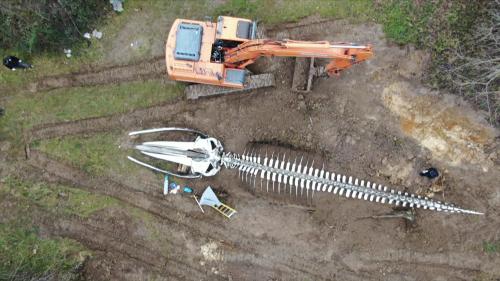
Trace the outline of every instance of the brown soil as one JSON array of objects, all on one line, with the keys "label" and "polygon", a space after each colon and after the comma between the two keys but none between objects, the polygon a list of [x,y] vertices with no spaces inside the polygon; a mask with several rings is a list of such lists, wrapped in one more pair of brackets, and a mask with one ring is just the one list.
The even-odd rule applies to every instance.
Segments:
[{"label": "brown soil", "polygon": [[164,120],[170,120],[173,116],[180,115],[189,115],[191,110],[196,110],[201,106],[197,104],[186,104],[180,100],[175,100],[166,104],[153,106],[148,108],[135,110],[124,114],[109,116],[84,119],[68,122],[52,123],[35,126],[31,131],[29,135],[30,140],[48,139],[61,136],[72,135],[97,133],[112,130],[129,128],[133,128],[140,126],[144,123],[158,122]]},{"label": "brown soil", "polygon": [[200,129],[224,142],[226,151],[240,152],[256,143],[264,143],[267,150],[283,152],[285,146],[291,158],[302,155],[325,162],[325,169],[382,183],[421,194],[429,191],[433,183],[418,176],[419,171],[432,165],[438,168],[446,177],[435,197],[468,208],[485,212],[485,216],[467,216],[418,211],[416,224],[410,225],[399,219],[377,220],[366,217],[391,212],[388,206],[316,193],[312,205],[305,207],[276,195],[258,191],[240,181],[235,171],[223,170],[215,177],[189,182],[198,192],[208,185],[227,192],[228,204],[239,212],[229,221],[212,210],[201,213],[190,197],[162,197],[160,179],[142,179],[154,186],[130,187],[125,175],[92,176],[32,149],[30,159],[17,169],[24,176],[46,181],[61,182],[96,193],[114,197],[125,205],[137,208],[155,217],[150,223],[162,232],[153,236],[144,223],[135,223],[125,207],[100,211],[87,219],[72,217],[55,218],[40,211],[32,214],[47,233],[74,238],[97,252],[84,269],[90,280],[146,280],[154,278],[161,280],[472,280],[497,280],[500,276],[500,253],[484,253],[482,246],[484,241],[498,241],[500,237],[500,197],[498,186],[500,177],[498,132],[488,126],[481,115],[456,98],[428,90],[420,82],[427,58],[423,52],[391,45],[386,42],[380,25],[352,25],[342,21],[328,21],[314,24],[299,23],[296,27],[286,26],[268,31],[268,37],[288,37],[296,39],[366,42],[374,44],[375,58],[345,72],[338,78],[318,79],[308,95],[290,92],[293,59],[263,58],[254,68],[275,73],[277,87],[241,95],[202,99],[192,102],[184,100],[118,115],[36,127],[31,132],[31,140],[101,132],[112,129],[127,132],[135,129],[178,125]]},{"label": "brown soil", "polygon": [[41,78],[37,81],[29,85],[29,90],[33,92],[50,90],[60,88],[76,87],[102,85],[119,83],[138,80],[159,79],[166,79],[166,70],[164,57],[161,57],[134,64],[119,66],[113,66],[96,69],[92,69],[86,72],[66,74],[65,75],[51,76]]}]

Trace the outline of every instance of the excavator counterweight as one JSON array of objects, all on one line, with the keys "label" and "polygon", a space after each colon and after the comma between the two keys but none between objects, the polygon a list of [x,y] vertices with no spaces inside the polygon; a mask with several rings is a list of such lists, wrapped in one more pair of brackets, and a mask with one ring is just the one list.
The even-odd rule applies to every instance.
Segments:
[{"label": "excavator counterweight", "polygon": [[[196,98],[207,95],[214,95],[251,89],[274,86],[274,77],[254,75],[252,79],[246,67],[262,56],[273,57],[273,56],[284,57],[311,58],[306,88],[310,89],[313,77],[325,74],[329,76],[338,74],[343,70],[368,59],[373,55],[371,45],[362,46],[351,43],[331,43],[327,41],[309,41],[256,39],[256,23],[247,19],[219,16],[216,23],[181,19],[177,19],[172,25],[166,44],[166,61],[168,74],[171,79],[199,84],[187,87],[188,97]],[[314,60],[320,58],[330,61],[326,65],[319,67],[314,66]]]}]

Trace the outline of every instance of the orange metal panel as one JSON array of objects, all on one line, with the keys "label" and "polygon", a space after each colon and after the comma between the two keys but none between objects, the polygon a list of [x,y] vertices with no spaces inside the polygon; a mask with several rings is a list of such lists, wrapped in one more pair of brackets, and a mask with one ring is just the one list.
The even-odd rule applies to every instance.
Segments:
[{"label": "orange metal panel", "polygon": [[[167,69],[167,72],[170,79],[175,80],[197,83],[219,85],[229,87],[237,87],[241,88],[241,85],[224,82],[225,66],[221,63],[211,63],[210,60],[212,45],[215,41],[216,25],[215,23],[181,19],[174,20],[174,22],[169,33],[166,44],[165,53]],[[200,24],[203,28],[203,34],[200,52],[200,59],[196,62],[184,60],[177,60],[174,56],[174,51],[176,43],[176,34],[178,25],[183,22],[185,23]]]},{"label": "orange metal panel", "polygon": [[247,19],[224,16],[223,17],[223,25],[222,27],[218,27],[221,32],[220,34],[217,34],[216,38],[218,39],[236,41],[246,42],[249,39],[240,38],[236,36],[237,32],[238,21],[242,21],[247,22],[251,24],[252,22],[251,20]]}]

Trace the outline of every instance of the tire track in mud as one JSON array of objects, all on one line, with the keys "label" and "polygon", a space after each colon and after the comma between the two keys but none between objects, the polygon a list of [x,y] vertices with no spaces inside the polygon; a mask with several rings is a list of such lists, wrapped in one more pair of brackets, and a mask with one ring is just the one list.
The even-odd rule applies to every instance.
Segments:
[{"label": "tire track in mud", "polygon": [[[161,272],[139,261],[130,258],[126,255],[106,250],[100,250],[94,249],[92,252],[92,258],[86,260],[82,270],[82,274],[85,278],[85,280],[105,281],[112,280],[129,280],[133,278],[132,280],[137,280],[137,274],[144,278],[141,280],[147,280],[145,276],[151,277],[149,276],[157,277],[163,274],[168,274],[168,271]],[[168,279],[179,281],[181,280],[186,280],[174,274],[169,274]],[[117,267],[121,270],[112,270]]]},{"label": "tire track in mud", "polygon": [[[218,240],[225,237],[224,232],[218,231],[217,228],[212,227],[212,223],[208,223],[191,216],[194,222],[190,224],[182,223],[171,217],[172,215],[182,211],[174,208],[151,195],[141,191],[130,188],[114,181],[103,177],[98,178],[92,177],[80,170],[52,159],[43,153],[36,150],[32,150],[30,159],[28,161],[29,165],[39,170],[45,171],[49,174],[44,176],[47,181],[66,183],[84,189],[89,192],[105,195],[115,198],[127,204],[145,211],[165,220],[169,220],[169,225],[179,227],[176,231],[194,234],[214,240]],[[202,233],[196,228],[190,225],[197,225],[199,228],[210,230],[206,233]],[[184,213],[186,216],[190,213]]]},{"label": "tire track in mud", "polygon": [[424,253],[426,252],[410,251],[406,249],[393,250],[387,249],[382,253],[375,255],[363,252],[355,252],[345,255],[342,259],[343,263],[349,268],[356,272],[373,272],[392,267],[397,267],[397,269],[392,269],[393,274],[397,272],[405,276],[406,273],[411,271],[424,272],[430,276],[437,273],[448,276],[449,279],[452,275],[457,280],[472,280],[482,273],[492,274],[492,276],[500,276],[500,271],[498,268],[499,259],[483,256],[472,255],[465,253],[458,252]]},{"label": "tire track in mud", "polygon": [[55,76],[51,76],[43,77],[29,85],[29,91],[34,92],[47,91],[60,88],[91,86],[128,82],[138,80],[163,79],[167,82],[175,83],[175,82],[167,79],[166,67],[164,57],[158,57],[149,60],[134,64],[101,68],[86,72],[73,73]]},{"label": "tire track in mud", "polygon": [[149,123],[166,120],[170,120],[182,113],[188,111],[194,111],[202,107],[199,103],[186,103],[178,99],[162,105],[157,105],[141,109],[137,109],[132,112],[101,117],[96,117],[66,122],[44,124],[33,127],[28,133],[28,142],[64,136],[86,134],[93,134],[118,129],[122,129],[138,127],[145,123]]},{"label": "tire track in mud", "polygon": [[[176,225],[183,226],[176,230],[179,232],[183,231],[187,233],[195,234],[215,241],[222,240],[235,240],[227,236],[225,231],[219,230],[227,226],[219,220],[201,219],[194,216],[188,211],[174,207],[157,198],[152,194],[134,189],[125,185],[103,177],[94,178],[78,169],[52,159],[40,151],[33,150],[27,164],[40,172],[47,171],[42,177],[44,181],[59,183],[66,183],[84,189],[89,192],[96,193],[112,197],[120,201],[145,211],[165,220],[169,220],[170,225]],[[189,225],[178,221],[174,218],[169,217],[169,215],[179,213],[189,217],[192,223]],[[248,238],[243,232],[235,230],[237,235]],[[199,229],[190,225],[195,225],[202,229],[207,230],[206,233],[200,232]],[[233,245],[233,248],[244,250],[250,249],[244,249],[239,246]],[[183,244],[177,243],[178,247]],[[25,177],[30,177],[30,175],[25,175]]]},{"label": "tire track in mud", "polygon": [[88,248],[92,250],[109,251],[123,255],[127,258],[138,262],[159,272],[165,272],[164,266],[169,268],[168,273],[173,275],[180,279],[184,279],[184,275],[188,273],[194,281],[206,275],[205,274],[186,264],[170,257],[165,257],[153,248],[149,247],[142,241],[134,239],[133,244],[127,243],[127,239],[114,239],[116,233],[106,231],[85,221],[80,221],[77,223],[70,219],[57,218],[55,221],[52,216],[43,220],[42,224],[49,227],[53,235],[71,238],[78,241],[83,244]]},{"label": "tire track in mud", "polygon": [[[122,237],[113,231],[113,226],[105,225],[100,221],[89,218],[82,218],[75,215],[68,215],[62,216],[44,211],[40,206],[34,205],[30,205],[30,215],[35,225],[42,227],[43,232],[47,232],[52,236],[69,238],[79,242],[92,251],[99,251],[117,254],[126,260],[130,260],[150,269],[154,273],[167,273],[178,280],[187,280],[185,276],[189,276],[193,280],[200,280],[207,276],[209,272],[201,270],[169,255],[168,257],[164,255],[156,249],[148,246],[147,242],[137,237],[130,242],[130,237]],[[19,202],[18,198],[9,198],[9,202]],[[174,256],[178,255],[182,257],[183,251],[177,251]],[[14,204],[14,208],[18,204]]]},{"label": "tire track in mud", "polygon": [[[170,229],[175,233],[186,233],[193,238],[201,240],[224,241],[229,241],[232,245],[224,257],[228,265],[241,266],[242,262],[252,264],[252,268],[264,268],[272,263],[274,272],[281,272],[295,276],[313,277],[317,279],[324,279],[327,273],[321,274],[321,266],[309,263],[297,252],[284,259],[279,255],[273,256],[259,257],[259,253],[271,245],[276,248],[277,252],[284,251],[288,245],[282,245],[268,239],[250,236],[245,232],[219,220],[195,217],[189,212],[164,203],[152,195],[134,189],[108,179],[91,177],[80,170],[51,159],[43,153],[33,149],[28,164],[40,172],[27,174],[41,174],[45,181],[70,184],[90,192],[110,196],[154,215],[167,222]],[[175,246],[181,249],[185,246],[184,240],[173,238],[167,240]],[[173,217],[180,213],[189,218],[190,224],[180,222]],[[182,251],[178,254],[182,257]]]},{"label": "tire track in mud", "polygon": [[361,273],[368,274],[375,272],[382,272],[387,271],[387,268],[391,268],[390,272],[393,276],[397,274],[400,279],[395,280],[406,280],[402,277],[407,277],[409,276],[408,272],[418,272],[427,277],[421,280],[431,280],[437,276],[446,276],[447,280],[475,280],[475,278],[483,272],[479,269],[472,269],[467,266],[467,268],[461,268],[453,266],[453,265],[437,263],[430,263],[408,262],[395,259],[390,261],[384,260],[373,259],[369,261],[362,261],[361,264],[356,266],[356,272]]},{"label": "tire track in mud", "polygon": [[[221,275],[213,274],[213,269],[209,270],[210,267],[194,266],[180,258],[188,259],[183,247],[179,251],[171,252],[166,256],[140,238],[117,234],[113,226],[106,225],[103,221],[95,220],[95,216],[91,218],[82,218],[75,215],[70,215],[60,216],[43,210],[41,206],[31,205],[29,216],[35,225],[41,227],[42,232],[54,237],[63,237],[72,239],[78,241],[90,250],[110,254],[114,257],[118,254],[119,258],[136,265],[148,268],[148,273],[161,274],[164,276],[168,276],[169,280],[204,280],[208,277],[212,280],[222,280],[229,279]],[[249,272],[253,271],[285,274],[290,273],[290,271],[283,271],[265,263],[264,265],[256,264],[244,264],[250,268]],[[15,209],[23,204],[15,204],[20,201],[16,198],[8,198],[9,206],[9,210],[17,212]],[[236,270],[240,269],[243,265],[235,263]],[[252,279],[256,275],[250,274],[248,279]],[[0,206],[5,202],[7,201],[1,201]],[[115,259],[111,263],[116,264]],[[229,263],[229,268],[233,265]],[[104,216],[102,212],[100,216]]]},{"label": "tire track in mud", "polygon": [[[429,254],[421,252],[415,252],[388,250],[387,252],[377,258],[363,253],[347,256],[346,259],[350,259],[360,261],[363,263],[374,264],[394,264],[411,266],[432,267],[456,271],[458,270],[471,273],[478,273],[482,271],[486,272],[490,272],[496,275],[500,276],[500,269],[494,265],[498,265],[498,258],[493,261],[489,261],[486,259],[475,256],[469,256],[458,252],[436,253]],[[491,270],[484,270],[488,268],[495,270],[493,273]]]},{"label": "tire track in mud", "polygon": [[[137,237],[123,236],[127,234],[117,234],[113,226],[106,225],[106,221],[97,219],[82,219],[76,216],[70,216],[70,218],[58,218],[54,221],[54,215],[37,215],[46,218],[39,223],[49,228],[53,235],[66,237],[74,239],[80,242],[90,249],[100,251],[117,253],[152,268],[160,273],[174,274],[180,280],[201,280],[211,272],[201,272],[200,267],[192,266],[182,260],[189,260],[184,249],[184,244],[178,239],[162,239],[172,244],[169,250],[168,256],[164,255],[151,245],[148,248],[148,243]],[[174,229],[174,233],[182,233],[178,226],[179,222],[170,220],[169,218],[125,201],[121,198],[113,197],[121,201],[131,205],[168,221],[168,225],[170,229]],[[43,175],[45,181],[49,182],[68,183],[63,181],[51,179],[47,177],[49,175]],[[196,229],[187,229],[184,233],[192,234],[196,232]],[[40,176],[34,176],[29,174],[24,177],[36,178],[40,181]],[[125,197],[131,195],[124,190]],[[33,167],[36,171],[39,168]],[[164,270],[168,267],[168,271]],[[155,204],[148,203],[154,206]]]},{"label": "tire track in mud", "polygon": [[326,19],[318,18],[313,16],[302,20],[298,23],[288,23],[280,24],[270,28],[266,28],[265,31],[266,32],[276,33],[281,31],[299,28],[302,28],[314,25],[318,25],[333,22],[337,20],[333,19]]}]

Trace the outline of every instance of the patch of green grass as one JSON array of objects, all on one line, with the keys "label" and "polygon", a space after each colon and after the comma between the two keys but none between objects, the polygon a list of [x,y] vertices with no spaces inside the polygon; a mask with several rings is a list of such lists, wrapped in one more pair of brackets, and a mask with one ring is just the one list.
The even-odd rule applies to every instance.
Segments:
[{"label": "patch of green grass", "polygon": [[81,265],[85,258],[89,253],[78,243],[72,240],[66,239],[43,239],[38,236],[36,229],[15,223],[0,223],[0,280],[79,280],[79,274],[75,269]]},{"label": "patch of green grass", "polygon": [[117,201],[110,197],[97,195],[78,189],[65,186],[24,180],[13,177],[9,177],[4,180],[4,185],[6,189],[11,195],[42,207],[50,212],[60,212],[64,214],[74,214],[83,217],[87,217],[100,210],[116,205]]},{"label": "patch of green grass", "polygon": [[374,13],[373,2],[367,0],[345,1],[335,0],[331,1],[319,0],[304,1],[298,0],[281,1],[261,0],[229,0],[224,4],[216,8],[214,12],[214,16],[223,15],[230,15],[238,17],[244,17],[255,20],[258,20],[271,25],[286,22],[292,22],[308,16],[316,14],[326,18],[344,19],[344,18],[357,21],[362,21],[374,18]]},{"label": "patch of green grass", "polygon": [[488,273],[484,272],[478,272],[476,276],[474,277],[473,281],[498,281],[498,278],[494,278],[496,277]]},{"label": "patch of green grass", "polygon": [[339,19],[347,19],[353,22],[362,22],[371,21],[375,19],[377,15],[375,8],[372,1],[362,0],[356,0],[354,1],[323,1],[318,5],[316,6],[316,10],[320,9],[319,13],[321,16],[330,18]]},{"label": "patch of green grass", "polygon": [[483,244],[483,251],[488,254],[498,253],[500,250],[500,241],[484,241]]},{"label": "patch of green grass", "polygon": [[[122,143],[127,136],[124,134],[114,132],[96,134],[88,137],[76,136],[70,136],[46,140],[35,143],[33,147],[38,149],[61,160],[66,161],[90,174],[97,175],[111,175],[130,179],[129,182],[134,182],[134,179],[144,176],[149,177],[153,175],[149,170],[131,162],[125,157],[128,155],[137,155],[130,149],[121,147]],[[161,161],[154,163],[165,169],[173,169],[174,165]],[[162,181],[163,177],[158,173],[158,181]],[[176,180],[177,183],[183,183],[183,180]]]},{"label": "patch of green grass", "polygon": [[27,75],[25,75],[31,71],[18,71],[20,70],[13,71],[6,68],[2,65],[0,68],[0,84],[2,88],[7,90],[0,91],[0,98],[10,95],[11,92],[14,92],[14,89],[25,83],[28,79]]},{"label": "patch of green grass", "polygon": [[[158,194],[162,194],[164,174],[155,173],[148,169],[129,161],[126,156],[130,155],[135,157],[160,168],[168,170],[175,170],[176,165],[172,163],[164,161],[151,159],[130,148],[128,137],[125,133],[111,132],[109,133],[100,133],[88,137],[76,136],[70,136],[59,138],[45,140],[34,143],[32,147],[40,150],[50,155],[55,158],[68,163],[94,176],[100,177],[101,176],[109,177],[124,183],[132,188],[143,189],[144,181],[157,185],[157,190]],[[187,182],[182,179],[171,179],[183,187]]]},{"label": "patch of green grass", "polygon": [[412,1],[394,1],[386,6],[384,9],[383,14],[384,31],[387,36],[397,43],[402,44],[412,43],[416,43],[417,38],[419,33],[418,29],[414,25],[414,23],[411,14],[413,7]]},{"label": "patch of green grass", "polygon": [[410,0],[390,0],[382,3],[378,10],[380,17],[380,21],[383,25],[384,31],[388,38],[399,44],[407,44],[411,43],[421,47],[430,49],[438,54],[443,54],[445,51],[457,48],[459,43],[466,33],[469,33],[474,26],[475,18],[478,14],[478,3],[472,2],[466,0],[452,1],[424,1],[418,2]]},{"label": "patch of green grass", "polygon": [[3,105],[6,110],[5,116],[0,119],[0,132],[5,138],[16,139],[24,130],[29,129],[33,126],[38,124],[74,120],[85,118],[122,113],[137,108],[145,107],[170,100],[181,95],[183,91],[181,83],[175,86],[156,81],[147,81],[145,82],[135,82],[116,85],[110,85],[90,87],[79,87],[67,89],[59,89],[43,94],[18,95],[11,98]]},{"label": "patch of green grass", "polygon": [[258,9],[259,11],[259,6],[256,1],[246,0],[229,0],[224,4],[216,8],[214,12],[214,17],[227,15],[228,16],[245,17],[253,19],[257,14]]},{"label": "patch of green grass", "polygon": [[121,135],[114,133],[104,133],[85,138],[80,136],[71,136],[47,140],[39,142],[36,147],[42,151],[54,156],[59,159],[65,160],[88,173],[96,175],[103,175],[109,173],[117,173],[122,175],[126,175],[134,172],[138,167],[134,164],[126,159],[126,150],[119,148]]},{"label": "patch of green grass", "polygon": [[[1,66],[0,69],[0,90],[1,88],[0,97],[16,95],[23,92],[19,90],[28,84],[42,77],[64,74],[80,70],[82,66],[94,61],[99,61],[99,56],[93,48],[85,51],[74,51],[76,55],[71,58],[66,58],[61,50],[61,55],[52,53],[51,54],[47,53],[39,54],[30,58],[20,58],[34,65],[34,69],[13,71]],[[2,58],[8,54],[18,55],[14,52],[2,51],[0,54],[3,54]]]}]

